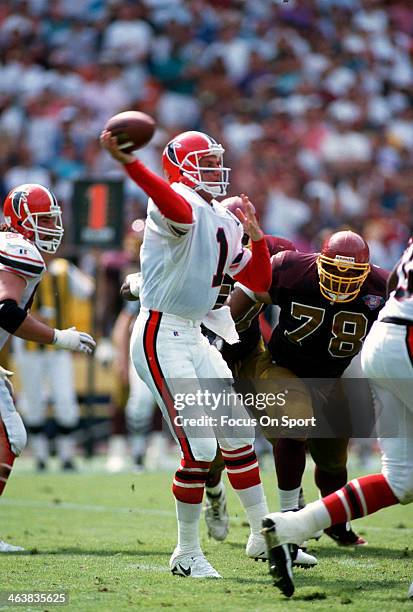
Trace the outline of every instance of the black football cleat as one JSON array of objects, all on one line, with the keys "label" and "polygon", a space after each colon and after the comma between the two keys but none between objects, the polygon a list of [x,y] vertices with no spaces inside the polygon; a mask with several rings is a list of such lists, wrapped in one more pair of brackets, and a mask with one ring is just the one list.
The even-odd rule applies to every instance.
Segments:
[{"label": "black football cleat", "polygon": [[325,529],[324,532],[340,546],[359,546],[366,545],[367,541],[352,530],[350,523],[340,523]]},{"label": "black football cleat", "polygon": [[266,541],[267,547],[269,567],[269,572],[273,579],[273,585],[279,589],[286,597],[291,597],[295,589],[293,579],[292,564],[293,564],[291,544],[284,544],[280,545],[277,537],[275,524],[269,517],[263,519],[262,527],[263,526],[262,532]]}]

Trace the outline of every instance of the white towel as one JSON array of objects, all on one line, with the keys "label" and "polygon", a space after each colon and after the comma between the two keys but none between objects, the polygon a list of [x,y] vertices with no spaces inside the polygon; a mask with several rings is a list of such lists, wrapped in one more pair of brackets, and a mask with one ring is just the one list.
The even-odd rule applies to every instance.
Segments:
[{"label": "white towel", "polygon": [[202,322],[204,326],[225,340],[229,344],[234,344],[240,341],[234,322],[231,315],[229,306],[223,306],[215,310],[211,310],[204,318]]}]

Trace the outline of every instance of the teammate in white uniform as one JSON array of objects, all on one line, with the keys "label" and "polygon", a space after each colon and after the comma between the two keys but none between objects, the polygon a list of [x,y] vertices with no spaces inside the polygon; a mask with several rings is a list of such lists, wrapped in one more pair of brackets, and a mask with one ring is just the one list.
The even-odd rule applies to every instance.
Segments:
[{"label": "teammate in white uniform", "polygon": [[[398,503],[407,504],[413,502],[413,238],[411,238],[405,251],[389,278],[388,285],[390,296],[365,341],[361,353],[361,361],[364,374],[369,377],[378,405],[378,439],[382,454],[382,472],[352,480],[341,489],[321,500],[312,503],[299,512],[282,514],[278,513],[270,514],[264,519],[263,525],[270,556],[270,571],[274,579],[274,584],[288,597],[294,592],[291,569],[291,562],[288,543],[298,543],[316,532],[337,523],[368,515],[378,510]],[[409,597],[413,597],[413,582],[409,590]]]},{"label": "teammate in white uniform", "polygon": [[[29,308],[37,286],[41,279],[45,269],[45,263],[39,250],[53,254],[59,246],[63,235],[61,216],[61,210],[54,195],[46,188],[37,184],[24,184],[12,190],[6,198],[3,209],[5,222],[0,228],[0,349],[11,335],[45,344],[53,344],[58,347],[92,354],[96,343],[89,334],[77,331],[73,328],[64,330],[55,329],[37,320],[29,314]],[[4,490],[15,459],[23,450],[27,441],[27,435],[22,421],[14,406],[11,386],[7,379],[8,372],[1,368],[0,377],[0,496]],[[23,549],[0,541],[0,552],[15,552]]]},{"label": "teammate in white uniform", "polygon": [[[17,408],[22,415],[29,435],[29,443],[39,471],[46,469],[49,456],[49,441],[45,430],[47,417],[48,399],[52,399],[57,433],[55,440],[57,453],[63,470],[75,470],[74,458],[76,441],[75,434],[79,419],[79,407],[76,395],[73,356],[69,351],[56,349],[53,345],[46,347],[37,343],[26,342],[19,338],[14,338],[13,347],[16,367],[25,374],[21,381],[21,386],[17,404]],[[66,259],[56,258],[47,263],[47,271],[37,292],[32,309],[34,316],[51,326],[63,326],[70,325],[76,315],[76,311],[89,301],[94,289],[94,284],[91,278]]]},{"label": "teammate in white uniform", "polygon": [[[176,379],[217,379],[229,390],[232,377],[231,372],[220,354],[201,333],[200,320],[234,341],[235,329],[227,307],[210,313],[218,297],[223,277],[227,273],[253,287],[268,288],[272,279],[268,249],[247,197],[243,197],[246,215],[239,211],[239,219],[213,199],[226,193],[229,169],[222,166],[223,148],[215,140],[199,132],[186,132],[177,136],[166,146],[163,156],[163,166],[168,182],[159,178],[131,155],[122,153],[109,132],[102,132],[101,142],[114,158],[124,164],[128,173],[150,197],[141,254],[142,286],[140,294],[141,308],[131,339],[131,356],[138,373],[153,393],[173,434],[181,447],[182,459],[173,481],[178,523],[178,544],[170,560],[172,574],[195,577],[220,577],[203,555],[200,546],[198,529],[206,477],[217,450],[217,438],[225,461],[229,480],[237,492],[248,516],[251,532],[247,546],[247,554],[252,557],[262,552],[264,543],[260,530],[260,523],[266,511],[266,503],[253,444],[254,430],[245,426],[237,437],[229,436],[215,427],[204,427],[202,437],[176,421],[174,394],[180,390]],[[202,407],[185,405],[184,417],[207,416]],[[252,250],[244,249],[241,242],[245,230],[252,238]],[[237,405],[238,417],[248,419],[247,411]]]}]

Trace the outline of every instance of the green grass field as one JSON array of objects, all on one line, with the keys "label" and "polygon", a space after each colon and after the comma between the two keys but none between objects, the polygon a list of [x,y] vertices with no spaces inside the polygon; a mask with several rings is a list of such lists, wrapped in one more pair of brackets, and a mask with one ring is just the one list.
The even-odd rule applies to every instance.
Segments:
[{"label": "green grass field", "polygon": [[[319,559],[319,566],[311,570],[296,570],[296,594],[292,600],[286,600],[271,586],[266,564],[254,562],[243,555],[248,532],[238,500],[230,491],[231,531],[227,541],[221,544],[208,539],[202,522],[202,542],[209,559],[225,579],[217,581],[198,581],[174,577],[168,571],[169,556],[174,547],[176,532],[173,500],[170,490],[171,475],[166,473],[124,474],[116,475],[82,472],[78,474],[36,474],[19,466],[11,478],[0,504],[0,536],[7,541],[24,546],[29,552],[2,556],[0,562],[0,591],[67,591],[71,602],[61,609],[85,611],[161,610],[274,611],[322,611],[327,610],[376,611],[413,610],[413,601],[407,600],[407,589],[413,577],[413,513],[410,507],[394,507],[357,522],[357,530],[368,538],[369,546],[354,550],[339,548],[325,536],[311,547]],[[269,470],[263,474],[270,508],[277,509],[273,473]],[[11,606],[0,609],[54,610],[60,607],[44,604],[39,607]],[[308,472],[305,481],[307,499],[315,499],[316,493]]]}]

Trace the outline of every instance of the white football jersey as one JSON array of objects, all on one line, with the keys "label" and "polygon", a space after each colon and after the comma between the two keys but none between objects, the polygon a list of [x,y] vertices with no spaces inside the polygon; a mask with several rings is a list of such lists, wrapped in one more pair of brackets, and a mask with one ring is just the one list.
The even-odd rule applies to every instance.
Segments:
[{"label": "white football jersey", "polygon": [[172,188],[189,202],[193,212],[193,222],[189,224],[176,223],[166,218],[150,198],[148,204],[148,213],[140,256],[143,281],[140,296],[142,306],[151,309],[193,320],[200,320],[213,308],[219,293],[224,274],[236,275],[243,269],[251,257],[251,250],[243,248],[241,240],[244,232],[242,225],[232,213],[216,201],[209,204],[194,191],[181,183],[173,183]]},{"label": "white football jersey", "polygon": [[384,307],[380,312],[378,319],[381,320],[385,317],[391,316],[406,319],[413,322],[413,238],[411,238],[402,256],[399,264],[397,270],[398,281],[396,290],[391,293]]},{"label": "white football jersey", "polygon": [[[42,256],[35,245],[26,239],[20,234],[8,232],[0,232],[0,270],[14,273],[22,277],[26,282],[26,286],[21,299],[18,305],[24,309],[29,305],[36,288],[41,279],[45,269],[45,263]],[[4,346],[10,334],[5,330],[0,327],[0,349]]]}]

